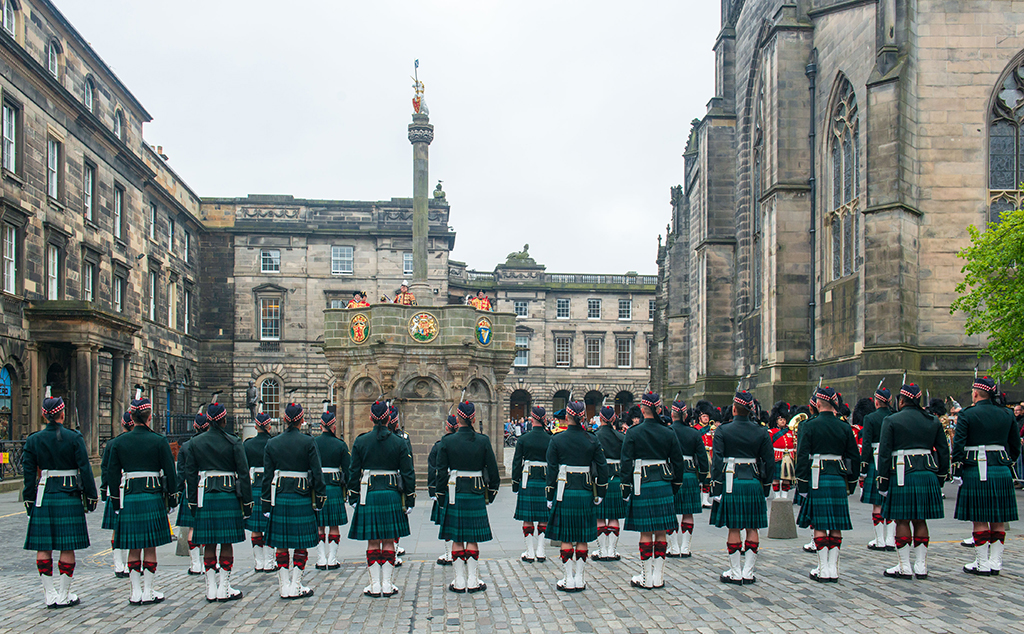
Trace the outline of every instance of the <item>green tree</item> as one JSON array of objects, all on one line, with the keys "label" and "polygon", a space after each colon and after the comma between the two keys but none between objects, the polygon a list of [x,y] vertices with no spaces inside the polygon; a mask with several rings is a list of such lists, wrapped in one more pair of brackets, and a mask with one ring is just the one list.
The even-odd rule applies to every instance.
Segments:
[{"label": "green tree", "polygon": [[996,362],[991,371],[992,377],[1008,382],[1014,382],[1024,376],[1024,283],[1018,280],[1019,264],[1024,262],[1024,209],[1002,212],[999,223],[990,223],[984,232],[973,226],[967,226],[972,244],[959,252],[958,256],[967,261],[962,270],[966,278],[955,288],[959,296],[951,305],[951,313],[959,311],[966,315],[966,331],[967,335],[988,334],[988,341],[983,353],[987,354]]}]

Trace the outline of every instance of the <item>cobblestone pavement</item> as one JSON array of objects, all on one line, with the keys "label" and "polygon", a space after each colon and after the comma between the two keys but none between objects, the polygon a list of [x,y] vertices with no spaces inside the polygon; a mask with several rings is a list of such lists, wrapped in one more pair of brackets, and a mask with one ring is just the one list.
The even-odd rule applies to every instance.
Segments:
[{"label": "cobblestone pavement", "polygon": [[[245,593],[244,599],[228,604],[206,604],[202,578],[186,576],[187,558],[175,556],[173,544],[159,549],[158,587],[168,597],[162,604],[140,607],[128,605],[128,581],[113,578],[108,532],[100,529],[101,512],[88,516],[93,546],[80,552],[74,589],[83,601],[79,607],[57,611],[44,609],[32,552],[22,550],[27,519],[15,494],[0,495],[0,540],[11,548],[0,561],[0,600],[4,607],[0,631],[34,632],[205,632],[221,630],[255,633],[333,631],[360,632],[609,632],[625,634],[685,631],[714,632],[778,631],[895,632],[1023,632],[1021,606],[1024,596],[1021,534],[1014,529],[1008,536],[1003,571],[1000,577],[976,578],[960,571],[973,554],[956,542],[969,534],[970,525],[950,519],[933,522],[929,580],[895,581],[882,576],[883,569],[894,564],[895,554],[869,552],[864,546],[871,539],[870,508],[850,498],[856,528],[845,535],[839,584],[818,585],[806,577],[816,558],[801,551],[807,532],[798,540],[763,540],[755,585],[738,587],[719,584],[718,575],[725,569],[724,530],[707,527],[707,513],[698,517],[692,559],[667,560],[664,589],[643,592],[629,587],[628,578],[637,571],[637,535],[625,533],[619,547],[623,561],[587,565],[588,591],[566,595],[553,589],[561,571],[554,548],[544,565],[519,562],[521,530],[512,517],[514,497],[506,486],[489,510],[496,540],[483,546],[481,572],[488,591],[470,596],[446,592],[452,568],[434,565],[440,547],[425,504],[417,507],[411,517],[414,534],[401,542],[409,551],[396,579],[401,591],[391,599],[370,599],[360,594],[367,581],[362,560],[365,544],[343,540],[340,555],[344,562],[340,571],[319,572],[310,565],[304,581],[316,591],[308,600],[280,601],[275,575],[251,573],[252,558],[247,544],[238,547],[234,585]],[[947,484],[946,515],[951,518],[956,490]]]}]

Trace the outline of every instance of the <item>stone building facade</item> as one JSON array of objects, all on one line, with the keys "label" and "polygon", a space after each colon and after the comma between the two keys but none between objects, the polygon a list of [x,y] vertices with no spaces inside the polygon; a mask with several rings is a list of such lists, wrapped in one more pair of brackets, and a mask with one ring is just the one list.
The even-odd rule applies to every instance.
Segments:
[{"label": "stone building facade", "polygon": [[781,399],[800,403],[820,377],[850,396],[869,394],[883,376],[892,387],[904,371],[934,394],[964,396],[983,340],[965,336],[962,316],[949,314],[961,268],[956,253],[969,242],[964,228],[998,218],[998,211],[1021,206],[1018,184],[1024,180],[1021,127],[1024,99],[1024,38],[1017,27],[1024,18],[1024,4],[1007,0],[967,3],[927,0],[722,0],[721,30],[715,44],[716,85],[704,117],[694,121],[685,151],[684,183],[672,191],[672,223],[660,251],[654,380],[667,393],[681,388],[688,396],[726,400],[739,382],[765,402]]}]

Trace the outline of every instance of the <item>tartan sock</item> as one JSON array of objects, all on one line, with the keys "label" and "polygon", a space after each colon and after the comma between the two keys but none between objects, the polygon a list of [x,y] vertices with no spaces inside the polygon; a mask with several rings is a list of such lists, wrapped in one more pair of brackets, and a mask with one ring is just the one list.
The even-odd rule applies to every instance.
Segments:
[{"label": "tartan sock", "polygon": [[325,542],[326,540],[326,533],[322,531],[318,533],[320,543],[321,542]]},{"label": "tartan sock", "polygon": [[287,569],[289,566],[289,554],[287,550],[278,550],[276,553],[276,561],[279,568],[283,568]]},{"label": "tartan sock", "polygon": [[608,528],[610,534],[619,535],[620,529],[618,526],[609,526]]},{"label": "tartan sock", "polygon": [[546,533],[547,525],[546,523],[538,523],[537,528],[537,532],[538,534],[542,533]]},{"label": "tartan sock", "polygon": [[654,548],[654,542],[641,542],[639,545],[640,560],[645,560],[649,559],[653,556]]},{"label": "tartan sock", "polygon": [[523,535],[525,536],[529,536],[533,534],[534,532],[534,527],[531,523],[531,525],[524,525],[522,529],[523,531]]},{"label": "tartan sock", "polygon": [[791,483],[788,481],[783,481],[781,485],[782,491],[789,491],[791,488]]},{"label": "tartan sock", "polygon": [[205,570],[215,570],[217,563],[217,559],[215,555],[211,557],[204,557],[203,561]]},{"label": "tartan sock", "polygon": [[461,559],[466,560],[466,550],[452,550],[452,556],[453,560],[457,559]]},{"label": "tartan sock", "polygon": [[264,545],[264,541],[263,534],[259,534],[253,533],[251,536],[251,542],[253,546],[261,547]]},{"label": "tartan sock", "polygon": [[694,522],[682,522],[680,526],[683,533],[690,533],[692,534],[694,526]]},{"label": "tartan sock", "polygon": [[667,553],[667,541],[655,541],[653,544],[653,556],[656,558],[665,558]]},{"label": "tartan sock", "polygon": [[883,522],[883,518],[881,514],[882,513],[872,513],[872,519],[873,525],[877,525],[882,523]]},{"label": "tartan sock", "polygon": [[829,539],[829,548],[840,548],[842,543],[842,537],[833,535]]},{"label": "tartan sock", "polygon": [[1005,537],[1005,531],[989,531],[989,542],[993,543],[997,542],[1004,543]]},{"label": "tartan sock", "polygon": [[819,537],[818,536],[814,537],[814,542],[816,550],[828,549],[830,542],[830,537],[826,535]]},{"label": "tartan sock", "polygon": [[328,537],[328,541],[332,543],[339,543],[340,545],[340,534],[336,535],[329,535]]},{"label": "tartan sock", "polygon": [[563,563],[567,562],[569,560],[573,558],[574,551],[571,547],[567,549],[560,549],[560,556]]},{"label": "tartan sock", "polygon": [[111,542],[111,548],[113,549],[115,546],[115,540],[113,536],[111,538],[110,544]]},{"label": "tartan sock", "polygon": [[476,560],[480,559],[479,558],[479,550],[466,550],[462,552],[464,552],[466,556],[467,562],[469,558]]},{"label": "tartan sock", "polygon": [[780,483],[777,481],[772,483],[772,490],[776,492],[780,491]]},{"label": "tartan sock", "polygon": [[988,531],[977,531],[972,534],[974,539],[975,545],[982,545],[989,542],[991,533]]},{"label": "tartan sock", "polygon": [[744,550],[750,550],[757,554],[760,542],[756,542],[748,540],[744,542]]},{"label": "tartan sock", "polygon": [[666,535],[673,535],[677,530],[678,529],[673,528],[671,529],[666,530]]},{"label": "tartan sock", "polygon": [[293,557],[293,566],[303,571],[308,558],[308,554],[306,549],[295,549]]},{"label": "tartan sock", "polygon": [[69,576],[67,577],[72,577],[74,572],[75,566],[75,562],[67,562],[59,561],[58,564],[59,574]]},{"label": "tartan sock", "polygon": [[371,566],[375,563],[377,559],[376,554],[376,550],[367,549],[366,554],[367,567]]},{"label": "tartan sock", "polygon": [[188,547],[190,551],[198,547],[197,546],[197,545],[192,542],[191,540],[187,540]]},{"label": "tartan sock", "polygon": [[575,551],[575,556],[577,560],[587,561],[588,556],[588,550],[584,549],[582,550],[578,548]]},{"label": "tartan sock", "polygon": [[127,562],[127,568],[131,571],[141,572],[142,568],[142,560],[137,560],[135,561],[131,561]]},{"label": "tartan sock", "polygon": [[381,555],[379,560],[382,565],[385,563],[389,563],[394,566],[396,559],[396,552],[393,550],[380,550]]},{"label": "tartan sock", "polygon": [[151,573],[155,573],[157,566],[157,561],[143,561],[142,564],[143,569]]},{"label": "tartan sock", "polygon": [[220,564],[220,568],[225,571],[231,571],[233,566],[233,557],[226,557],[221,555],[219,562]]},{"label": "tartan sock", "polygon": [[913,543],[915,547],[919,545],[923,545],[927,547],[929,544],[929,536],[921,537],[913,536]]},{"label": "tartan sock", "polygon": [[729,554],[736,552],[741,550],[742,546],[742,542],[727,542],[727,550]]},{"label": "tartan sock", "polygon": [[37,566],[37,570],[40,575],[51,576],[53,575],[53,559],[37,559],[36,562]]},{"label": "tartan sock", "polygon": [[900,536],[896,535],[895,538],[895,545],[897,549],[909,546],[912,540],[911,536]]}]

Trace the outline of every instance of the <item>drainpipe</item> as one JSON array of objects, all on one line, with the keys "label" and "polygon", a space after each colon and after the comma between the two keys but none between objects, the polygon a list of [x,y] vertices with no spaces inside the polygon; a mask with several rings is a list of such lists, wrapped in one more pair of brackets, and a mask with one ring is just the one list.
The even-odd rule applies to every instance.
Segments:
[{"label": "drainpipe", "polygon": [[810,326],[810,340],[809,361],[813,364],[816,360],[816,259],[816,124],[816,76],[817,72],[816,55],[816,49],[813,49],[810,60],[804,70],[809,82],[810,97],[809,101],[810,119],[809,135],[810,159],[809,193],[810,197],[810,242],[811,250],[810,275],[810,300],[809,304]]}]

